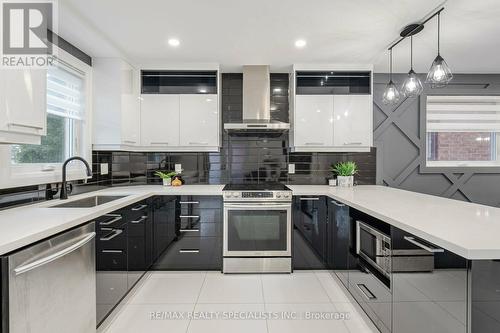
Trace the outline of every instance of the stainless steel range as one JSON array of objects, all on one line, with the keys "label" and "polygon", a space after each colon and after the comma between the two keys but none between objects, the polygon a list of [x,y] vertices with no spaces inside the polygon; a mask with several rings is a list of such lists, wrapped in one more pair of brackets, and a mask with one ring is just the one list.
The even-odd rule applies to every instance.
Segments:
[{"label": "stainless steel range", "polygon": [[261,184],[257,185],[226,185],[223,190],[224,206],[223,241],[223,273],[290,273],[292,268],[291,263],[291,236],[292,232],[291,213],[292,193],[290,189],[281,184]]}]

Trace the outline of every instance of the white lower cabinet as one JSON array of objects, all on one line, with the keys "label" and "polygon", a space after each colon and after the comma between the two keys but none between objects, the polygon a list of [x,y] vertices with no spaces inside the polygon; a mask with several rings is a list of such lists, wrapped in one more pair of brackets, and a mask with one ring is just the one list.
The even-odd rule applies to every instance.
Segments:
[{"label": "white lower cabinet", "polygon": [[180,96],[176,94],[143,94],[141,97],[141,145],[152,148],[175,147],[179,146],[179,134],[180,124],[179,120],[180,108]]},{"label": "white lower cabinet", "polygon": [[199,94],[191,95],[180,95],[180,145],[187,147],[217,147],[219,140],[219,116],[217,95]]},{"label": "white lower cabinet", "polygon": [[349,148],[354,147],[370,147],[372,144],[372,99],[371,95],[334,95],[333,100],[333,146]]},{"label": "white lower cabinet", "polygon": [[332,113],[333,107],[333,95],[296,95],[295,121],[294,125],[295,137],[295,146],[312,148],[315,147],[328,147],[332,145],[333,141]]},{"label": "white lower cabinet", "polygon": [[42,136],[46,135],[46,128],[47,106],[46,102],[47,86],[47,71],[44,69],[5,69],[1,71],[0,80],[0,143],[17,143],[40,144]]},{"label": "white lower cabinet", "polygon": [[372,125],[372,95],[357,95],[352,94],[348,95],[296,95],[294,107],[293,140],[293,151],[330,151],[368,151],[372,145],[373,130]]}]

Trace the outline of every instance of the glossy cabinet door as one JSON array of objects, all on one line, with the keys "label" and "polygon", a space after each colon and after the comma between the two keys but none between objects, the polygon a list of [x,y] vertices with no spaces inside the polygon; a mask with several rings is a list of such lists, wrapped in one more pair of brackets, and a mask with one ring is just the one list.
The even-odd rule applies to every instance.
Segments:
[{"label": "glossy cabinet door", "polygon": [[220,121],[217,95],[213,94],[184,94],[180,96],[180,145],[187,147],[215,147],[219,145],[219,123]]},{"label": "glossy cabinet door", "polygon": [[176,226],[176,201],[175,197],[168,197],[160,196],[153,199],[153,257],[155,261],[162,255],[176,237],[175,224]]},{"label": "glossy cabinet door", "polygon": [[333,145],[333,110],[334,96],[330,95],[296,95],[295,100],[294,135],[294,145],[300,147],[315,148],[328,147]]},{"label": "glossy cabinet door", "polygon": [[327,249],[327,257],[328,269],[333,269],[337,276],[346,287],[348,287],[349,257],[350,227],[350,221],[349,208],[348,206],[333,199],[327,198],[328,202]]},{"label": "glossy cabinet door", "polygon": [[0,76],[0,143],[23,143],[40,144],[41,136],[46,135],[47,102],[46,103],[47,85],[47,71],[43,69],[11,69],[3,70]]},{"label": "glossy cabinet door", "polygon": [[121,115],[122,119],[121,130],[121,138],[122,144],[133,146],[137,146],[141,144],[140,126],[141,122],[141,112],[139,96],[140,89],[139,84],[140,80],[138,70],[127,64],[123,64],[121,71],[122,88],[121,99]]},{"label": "glossy cabinet door", "polygon": [[[467,309],[468,263],[464,258],[399,229],[391,227],[393,270],[392,274],[393,302],[393,333],[402,333],[431,332],[442,333],[467,333]],[[482,330],[472,332],[488,332]]]},{"label": "glossy cabinet door", "polygon": [[368,147],[372,146],[372,124],[373,120],[372,105],[372,95],[335,95],[333,98],[333,108],[334,112],[333,119],[333,146],[349,148],[362,147]]},{"label": "glossy cabinet door", "polygon": [[302,196],[294,198],[293,221],[294,225],[293,242],[293,269],[325,269],[327,257],[327,215],[326,198],[322,196]]},{"label": "glossy cabinet door", "polygon": [[500,268],[500,261],[496,260],[472,260],[470,266],[470,290],[471,296],[470,300],[471,320],[471,332],[492,333],[500,332]]},{"label": "glossy cabinet door", "polygon": [[128,249],[127,254],[128,288],[131,289],[135,284],[150,267],[148,252],[149,251],[148,247],[149,243],[147,237],[147,230],[152,222],[151,207],[149,200],[139,202],[126,208],[127,214],[127,222],[128,226],[127,231],[127,245]]},{"label": "glossy cabinet door", "polygon": [[141,97],[141,146],[149,146],[153,148],[157,147],[161,148],[163,147],[167,148],[171,146],[179,146],[179,130],[180,126],[179,119],[179,95],[163,95],[143,94]]}]

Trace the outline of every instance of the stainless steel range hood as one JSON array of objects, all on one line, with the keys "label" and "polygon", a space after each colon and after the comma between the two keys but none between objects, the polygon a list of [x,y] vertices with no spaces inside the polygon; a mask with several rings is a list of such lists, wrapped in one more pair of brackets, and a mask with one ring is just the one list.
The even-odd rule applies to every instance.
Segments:
[{"label": "stainless steel range hood", "polygon": [[251,130],[264,131],[282,131],[290,129],[290,125],[279,121],[271,120],[270,107],[270,75],[269,66],[265,65],[248,65],[243,67],[243,121],[235,123],[224,123],[224,129],[230,131],[247,131]]}]

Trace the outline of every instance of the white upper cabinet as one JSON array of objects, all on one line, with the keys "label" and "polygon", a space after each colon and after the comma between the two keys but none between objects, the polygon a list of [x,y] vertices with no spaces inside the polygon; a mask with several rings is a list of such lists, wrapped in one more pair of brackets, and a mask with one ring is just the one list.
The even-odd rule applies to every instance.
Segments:
[{"label": "white upper cabinet", "polygon": [[180,96],[175,94],[143,94],[141,97],[141,146],[148,147],[153,150],[161,148],[167,150],[171,147],[175,147],[179,146],[179,128],[180,130],[179,114]]},{"label": "white upper cabinet", "polygon": [[40,144],[42,136],[46,135],[47,103],[46,104],[47,88],[47,71],[44,69],[3,69],[0,75],[0,143],[17,143]]},{"label": "white upper cabinet", "polygon": [[290,114],[292,126],[290,133],[290,140],[292,151],[319,152],[351,152],[369,151],[373,143],[373,117],[372,78],[373,74],[372,65],[295,65],[290,84]]},{"label": "white upper cabinet", "polygon": [[295,101],[296,105],[295,120],[295,145],[306,147],[328,147],[333,145],[333,129],[332,122],[333,100],[333,96],[329,95],[297,95]]},{"label": "white upper cabinet", "polygon": [[218,97],[214,94],[187,94],[185,95],[180,95],[180,145],[187,147],[216,147],[219,143],[219,124]]},{"label": "white upper cabinet", "polygon": [[372,113],[373,103],[370,95],[335,95],[333,98],[333,133],[334,137],[333,141],[333,145],[339,147],[351,148],[360,147],[370,147],[372,144],[372,125],[373,111]]},{"label": "white upper cabinet", "polygon": [[93,65],[94,106],[93,119],[94,138],[93,141],[94,149],[127,149],[136,147],[140,145],[140,100],[139,102],[140,80],[138,70],[123,60],[118,58],[93,58]]}]

